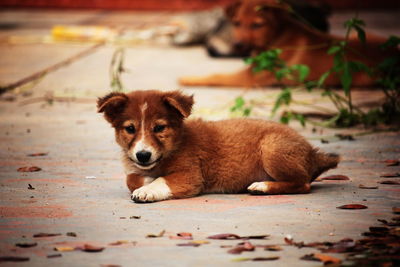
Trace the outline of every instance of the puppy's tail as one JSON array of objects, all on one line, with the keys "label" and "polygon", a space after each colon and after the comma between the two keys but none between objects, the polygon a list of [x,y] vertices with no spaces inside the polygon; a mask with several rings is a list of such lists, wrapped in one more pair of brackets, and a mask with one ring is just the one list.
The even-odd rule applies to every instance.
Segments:
[{"label": "puppy's tail", "polygon": [[340,156],[338,154],[332,153],[326,153],[318,151],[315,151],[316,158],[314,172],[313,170],[312,177],[312,181],[313,181],[320,175],[324,172],[330,169],[335,168],[336,168],[340,160]]}]

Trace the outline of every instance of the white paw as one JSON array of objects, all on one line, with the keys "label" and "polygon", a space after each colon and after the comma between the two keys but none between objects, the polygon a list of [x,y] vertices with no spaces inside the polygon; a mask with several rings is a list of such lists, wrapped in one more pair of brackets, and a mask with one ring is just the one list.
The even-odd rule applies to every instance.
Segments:
[{"label": "white paw", "polygon": [[269,188],[267,183],[263,182],[255,182],[251,184],[247,189],[250,193],[256,193],[254,194],[261,193],[267,193]]},{"label": "white paw", "polygon": [[133,191],[131,198],[134,202],[140,203],[151,202],[159,201],[169,199],[172,195],[171,191],[166,182],[164,178],[161,177],[156,179],[152,182],[137,189]]}]

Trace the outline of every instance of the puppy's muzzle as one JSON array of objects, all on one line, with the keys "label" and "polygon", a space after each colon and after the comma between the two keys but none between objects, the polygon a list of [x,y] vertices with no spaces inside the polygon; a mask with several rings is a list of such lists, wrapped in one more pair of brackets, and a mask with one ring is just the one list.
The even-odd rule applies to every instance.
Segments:
[{"label": "puppy's muzzle", "polygon": [[148,151],[143,150],[141,151],[140,151],[136,153],[136,157],[138,162],[139,163],[144,165],[147,164],[150,159],[152,155],[152,153]]}]

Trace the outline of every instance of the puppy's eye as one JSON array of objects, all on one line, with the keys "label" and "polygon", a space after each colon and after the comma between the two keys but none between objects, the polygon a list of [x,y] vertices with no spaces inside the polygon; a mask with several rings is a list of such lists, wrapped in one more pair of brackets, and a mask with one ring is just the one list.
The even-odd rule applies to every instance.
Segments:
[{"label": "puppy's eye", "polygon": [[252,23],[250,26],[251,29],[258,29],[263,27],[264,25],[264,23]]},{"label": "puppy's eye", "polygon": [[167,127],[164,125],[156,125],[153,129],[154,132],[157,133],[164,131],[164,129]]},{"label": "puppy's eye", "polygon": [[132,125],[125,127],[126,132],[130,134],[134,134],[136,130],[134,126]]},{"label": "puppy's eye", "polygon": [[241,24],[240,21],[233,21],[233,26],[236,27],[240,27]]}]

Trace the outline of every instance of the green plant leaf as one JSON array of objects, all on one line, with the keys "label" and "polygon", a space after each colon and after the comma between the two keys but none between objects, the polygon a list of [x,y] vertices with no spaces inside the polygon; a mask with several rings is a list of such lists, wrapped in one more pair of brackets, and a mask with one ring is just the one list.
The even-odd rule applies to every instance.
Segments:
[{"label": "green plant leaf", "polygon": [[351,72],[364,72],[371,76],[372,73],[372,69],[365,64],[361,62],[357,61],[350,61],[348,62],[349,66]]},{"label": "green plant leaf", "polygon": [[303,64],[295,64],[290,67],[290,69],[298,72],[298,78],[297,80],[301,83],[303,83],[308,76],[310,72],[310,70],[308,66]]},{"label": "green plant leaf", "polygon": [[318,87],[322,87],[324,85],[325,81],[329,76],[331,73],[331,71],[328,71],[322,74],[317,82],[316,86]]},{"label": "green plant leaf", "polygon": [[272,114],[275,114],[276,112],[282,104],[289,105],[292,99],[291,94],[291,89],[287,87],[284,89],[283,89],[276,99],[274,107],[272,111]]},{"label": "green plant leaf", "polygon": [[245,108],[243,111],[243,116],[248,117],[250,114],[252,110],[251,108]]},{"label": "green plant leaf", "polygon": [[330,47],[327,52],[327,54],[332,55],[332,54],[336,54],[338,52],[343,48],[340,46],[335,45],[335,46]]},{"label": "green plant leaf", "polygon": [[393,35],[389,37],[387,41],[380,46],[382,49],[386,49],[390,47],[398,47],[396,46],[400,45],[400,37],[397,36],[393,36]]},{"label": "green plant leaf", "polygon": [[354,28],[357,32],[359,40],[364,44],[366,44],[366,35],[364,29],[363,30],[360,26],[356,25],[355,27],[354,25]]},{"label": "green plant leaf", "polygon": [[349,96],[350,92],[351,82],[352,84],[352,77],[349,65],[349,62],[343,62],[343,67],[342,72],[340,76],[341,83],[342,85],[346,96]]}]

